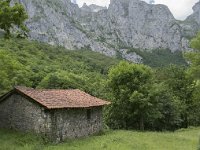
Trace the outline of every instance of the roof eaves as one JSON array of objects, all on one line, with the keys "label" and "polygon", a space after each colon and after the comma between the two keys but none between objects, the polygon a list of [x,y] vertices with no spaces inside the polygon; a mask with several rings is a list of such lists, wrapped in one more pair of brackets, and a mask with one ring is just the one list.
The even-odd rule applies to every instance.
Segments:
[{"label": "roof eaves", "polygon": [[43,107],[47,109],[51,109],[49,108],[36,100],[28,95],[24,93],[24,92],[19,89],[15,88],[15,91],[22,96],[29,99],[30,100],[32,101],[30,102],[36,103]]},{"label": "roof eaves", "polygon": [[[46,109],[59,109],[74,108],[87,108],[96,107],[100,107],[102,106],[111,104],[111,102],[105,101],[105,103],[104,104],[100,104],[88,106],[83,106],[67,107],[62,106],[64,107],[53,107],[49,106],[49,107],[41,103],[35,99],[25,93],[24,91],[17,87],[14,88],[14,89],[0,97],[0,102],[4,101],[8,97],[14,93],[17,93],[31,101],[31,102],[36,103],[41,106],[45,108]],[[101,100],[100,98],[99,100]]]},{"label": "roof eaves", "polygon": [[5,94],[0,97],[0,103],[4,101],[5,99],[6,101],[6,98],[13,94],[15,90],[14,88],[13,90],[12,90]]}]

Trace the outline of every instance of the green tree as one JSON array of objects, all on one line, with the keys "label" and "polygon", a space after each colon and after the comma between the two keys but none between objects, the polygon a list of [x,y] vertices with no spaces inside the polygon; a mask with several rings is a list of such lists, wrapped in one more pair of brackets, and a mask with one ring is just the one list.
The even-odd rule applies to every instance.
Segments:
[{"label": "green tree", "polygon": [[0,49],[0,95],[11,89],[13,86],[20,85],[31,85],[31,83],[28,78],[30,75],[30,74],[27,68],[20,63],[15,56],[16,55],[13,55],[6,50]]},{"label": "green tree", "polygon": [[162,74],[162,78],[160,82],[164,82],[168,87],[168,88],[173,95],[179,99],[180,103],[180,109],[182,112],[182,121],[183,119],[182,127],[186,127],[186,128],[191,124],[189,123],[190,117],[188,116],[192,116],[190,114],[192,109],[193,103],[193,99],[192,97],[194,89],[193,80],[192,78],[188,77],[186,72],[186,68],[178,66],[172,65],[168,67],[161,70],[163,71],[159,71],[158,74]]},{"label": "green tree", "polygon": [[182,122],[181,115],[183,108],[178,96],[175,95],[169,87],[163,80],[155,79],[155,73],[151,68],[144,65],[132,64],[127,63],[129,62],[121,62],[120,64],[110,70],[109,74],[109,78],[108,85],[110,88],[113,95],[112,105],[108,109],[106,113],[106,121],[110,127],[115,128],[123,128],[127,129],[132,128],[136,128],[142,130],[146,129],[157,130],[174,130],[180,127]]},{"label": "green tree", "polygon": [[149,129],[158,130],[173,130],[173,131],[181,126],[182,121],[181,116],[181,110],[182,110],[180,101],[179,101],[178,97],[174,96],[173,94],[165,83],[161,82],[162,83],[154,83],[151,88],[149,92],[149,96],[154,105],[152,111],[153,112],[157,113],[149,117],[148,123]]},{"label": "green tree", "polygon": [[56,71],[58,72],[48,74],[41,82],[39,86],[40,87],[44,88],[57,89],[80,89],[85,90],[87,87],[87,85],[84,77],[80,75],[76,75],[76,74],[65,71]]},{"label": "green tree", "polygon": [[198,80],[200,79],[200,31],[195,38],[191,40],[191,46],[194,50],[194,51],[186,53],[186,55],[185,55],[187,60],[189,61],[190,65],[190,67],[188,71],[189,75],[195,79],[199,79]]},{"label": "green tree", "polygon": [[199,95],[200,87],[200,32],[199,32],[196,37],[191,40],[191,46],[194,50],[191,52],[186,53],[186,58],[189,62],[190,66],[187,73],[188,77],[192,79],[193,81],[194,90],[193,93],[193,103],[190,116],[190,121],[192,124],[193,125],[198,125],[200,124],[200,120],[199,118],[200,114],[199,110],[200,104],[200,93]]},{"label": "green tree", "polygon": [[157,114],[153,111],[153,102],[149,97],[149,90],[151,86],[152,82],[152,76],[153,74],[151,68],[144,65],[132,64],[127,63],[129,62],[121,62],[120,64],[112,68],[109,73],[109,86],[113,94],[114,98],[113,103],[109,110],[110,116],[109,116],[112,122],[110,122],[111,126],[115,126],[115,128],[130,128],[134,126],[134,125],[136,121],[139,128],[139,129],[144,130],[145,126],[144,126],[146,118],[150,115]]},{"label": "green tree", "polygon": [[10,6],[10,1],[12,0],[0,0],[0,28],[4,30],[5,32],[5,38],[9,38],[11,35],[11,29],[14,29],[12,28],[17,27],[19,34],[23,34],[25,35],[28,30],[24,24],[25,20],[29,18],[28,17],[27,13],[26,13],[24,8],[21,4],[15,3],[15,5],[14,6]]},{"label": "green tree", "polygon": [[200,83],[199,81],[195,84],[193,94],[192,100],[193,98],[193,103],[191,107],[189,116],[190,120],[189,120],[191,125],[194,126],[199,126],[200,124],[200,116],[199,118],[200,114],[200,110],[199,112],[200,104],[200,91],[199,93],[200,89]]}]

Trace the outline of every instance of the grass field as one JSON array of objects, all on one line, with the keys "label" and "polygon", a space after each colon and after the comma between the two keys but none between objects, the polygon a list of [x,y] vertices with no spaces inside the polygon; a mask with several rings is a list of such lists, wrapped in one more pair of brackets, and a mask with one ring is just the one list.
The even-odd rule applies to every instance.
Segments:
[{"label": "grass field", "polygon": [[60,144],[56,145],[50,144],[46,144],[41,138],[34,135],[28,134],[19,133],[11,131],[0,130],[0,150],[198,150],[198,144],[200,132],[200,128],[191,128],[189,129],[179,130],[175,132],[161,132],[163,133],[155,132],[148,132],[126,131],[121,130],[115,131],[110,131],[100,136],[94,136],[82,139],[74,140],[70,140]]}]

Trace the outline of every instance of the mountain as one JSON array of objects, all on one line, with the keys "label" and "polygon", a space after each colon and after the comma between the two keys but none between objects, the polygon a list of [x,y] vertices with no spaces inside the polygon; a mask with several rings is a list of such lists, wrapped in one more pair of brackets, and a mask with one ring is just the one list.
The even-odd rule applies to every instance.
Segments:
[{"label": "mountain", "polygon": [[93,5],[87,6],[86,4],[81,8],[74,4],[69,0],[13,0],[11,2],[19,2],[24,5],[29,15],[29,19],[26,24],[30,30],[30,38],[36,40],[48,43],[54,45],[58,45],[63,46],[69,49],[80,49],[87,48],[93,51],[99,52],[108,56],[114,56],[119,55],[128,60],[139,63],[142,62],[142,57],[134,52],[129,52],[130,48],[139,49],[145,51],[159,49],[168,49],[172,52],[181,51],[186,51],[189,47],[189,42],[188,37],[194,35],[197,31],[199,24],[188,23],[191,18],[195,18],[197,22],[199,21],[198,14],[198,3],[194,8],[194,14],[189,17],[187,21],[181,22],[176,20],[166,5],[154,5],[138,0],[111,0],[108,9]]},{"label": "mountain", "polygon": [[184,30],[183,33],[190,38],[195,36],[196,34],[200,29],[200,1],[196,3],[193,7],[193,14],[192,14],[186,18],[186,20],[182,23],[184,24],[186,24],[182,26]]},{"label": "mountain", "polygon": [[187,17],[186,21],[195,22],[200,28],[200,1],[196,3],[193,8],[193,14],[191,14],[191,15]]},{"label": "mountain", "polygon": [[151,5],[139,0],[111,0],[111,3],[107,11],[103,11],[92,16],[92,14],[90,18],[97,18],[92,20],[88,24],[88,20],[84,18],[80,21],[85,24],[87,23],[86,27],[87,31],[95,31],[95,37],[100,37],[98,38],[104,37],[104,41],[112,45],[118,45],[118,47],[116,48],[131,47],[143,49],[169,49],[173,51],[180,50],[182,49],[182,38],[180,35],[180,30],[173,16],[167,7],[163,5]]},{"label": "mountain", "polygon": [[99,5],[92,4],[88,6],[87,5],[85,2],[81,8],[81,10],[91,12],[98,12],[102,10],[106,10],[107,8],[108,7],[97,6]]}]

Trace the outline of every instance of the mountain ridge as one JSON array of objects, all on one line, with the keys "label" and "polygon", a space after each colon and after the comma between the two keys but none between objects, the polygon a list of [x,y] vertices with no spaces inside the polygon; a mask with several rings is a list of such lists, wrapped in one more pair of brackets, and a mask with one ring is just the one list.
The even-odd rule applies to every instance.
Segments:
[{"label": "mountain ridge", "polygon": [[[12,2],[19,2],[24,5],[29,15],[29,19],[26,24],[30,30],[29,36],[32,39],[48,43],[54,45],[61,45],[68,49],[82,49],[86,47],[94,51],[113,57],[120,53],[124,58],[138,63],[138,59],[133,59],[140,57],[135,53],[127,54],[126,52],[129,48],[133,48],[145,50],[164,49],[169,49],[173,52],[178,51],[185,51],[189,49],[189,42],[188,37],[192,37],[196,33],[200,26],[197,22],[199,18],[194,15],[193,20],[186,19],[186,21],[182,22],[177,21],[169,10],[167,6],[159,4],[157,5],[148,4],[145,2],[138,0],[112,0],[108,9],[103,9],[96,12],[85,11],[84,9],[79,8],[77,4],[73,4],[70,0],[60,0],[56,1],[48,0],[44,1],[32,0],[12,0]],[[198,9],[194,9],[194,13],[198,14]],[[199,8],[197,3],[194,8]]]}]

